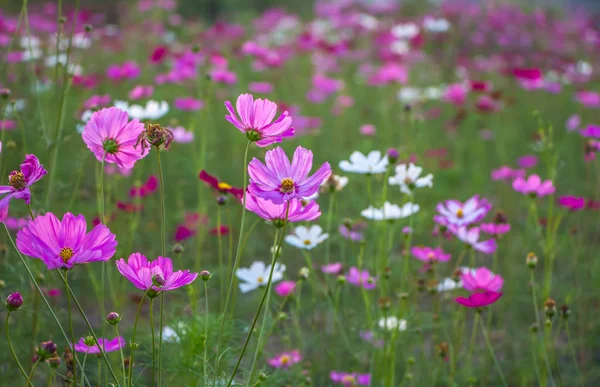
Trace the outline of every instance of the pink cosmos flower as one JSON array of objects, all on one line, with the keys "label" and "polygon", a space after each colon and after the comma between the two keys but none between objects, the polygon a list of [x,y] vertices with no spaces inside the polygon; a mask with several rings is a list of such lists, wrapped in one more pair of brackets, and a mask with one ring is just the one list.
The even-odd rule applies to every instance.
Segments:
[{"label": "pink cosmos flower", "polygon": [[529,176],[526,180],[524,178],[520,177],[514,180],[512,185],[514,190],[521,193],[526,194],[532,197],[541,197],[553,194],[555,191],[552,181],[548,180],[542,182],[540,177],[534,174]]},{"label": "pink cosmos flower", "polygon": [[341,235],[346,239],[354,241],[359,241],[363,240],[364,236],[362,232],[367,226],[367,222],[356,222],[352,224],[350,229],[344,224],[340,225],[338,229]]},{"label": "pink cosmos flower", "polygon": [[171,129],[172,133],[173,133],[174,141],[180,143],[189,143],[193,141],[194,137],[194,132],[190,131],[187,131],[184,127],[180,126]]},{"label": "pink cosmos flower", "polygon": [[201,109],[204,105],[203,101],[196,99],[192,97],[185,97],[181,98],[176,98],[174,101],[174,108],[184,111],[193,111]]},{"label": "pink cosmos flower", "polygon": [[575,96],[576,101],[589,108],[595,108],[600,107],[600,94],[595,92],[589,91],[578,91]]},{"label": "pink cosmos flower", "polygon": [[137,77],[140,75],[141,71],[138,65],[133,61],[127,61],[121,65],[115,64],[108,67],[106,73],[107,77],[115,81],[120,81],[126,79],[132,79]]},{"label": "pink cosmos flower", "polygon": [[224,103],[229,113],[224,117],[251,140],[256,142],[259,147],[264,147],[274,143],[281,142],[284,137],[293,137],[295,130],[292,126],[292,118],[288,116],[288,112],[284,111],[274,122],[273,120],[277,111],[277,105],[267,99],[259,99],[255,100],[251,94],[241,94],[236,101],[236,109],[239,115],[239,119],[236,114],[230,101]]},{"label": "pink cosmos flower", "polygon": [[10,200],[15,199],[19,199],[24,200],[26,204],[30,204],[31,192],[29,187],[42,178],[47,172],[36,156],[32,154],[27,154],[24,161],[20,166],[20,171],[12,171],[9,175],[8,179],[9,185],[5,186],[0,186],[0,195],[8,194],[1,199],[0,200],[0,221],[3,222],[7,218],[9,208]]},{"label": "pink cosmos flower", "polygon": [[332,382],[341,384],[347,387],[353,387],[361,385],[364,386],[369,386],[371,382],[371,375],[367,374],[347,373],[335,371],[330,371],[330,378]]},{"label": "pink cosmos flower", "polygon": [[30,219],[29,217],[16,218],[10,217],[5,217],[7,218],[3,220],[7,228],[11,230],[18,230],[26,226]]},{"label": "pink cosmos flower", "polygon": [[45,215],[39,216],[30,222],[22,229],[17,234],[16,244],[20,252],[31,257],[41,259],[49,270],[61,268],[71,270],[75,265],[98,261],[107,261],[115,254],[117,243],[116,238],[105,225],[99,224],[86,234],[87,226],[86,221],[83,215],[76,216],[71,213],[66,213],[61,221],[52,213],[46,213]]},{"label": "pink cosmos flower", "polygon": [[283,281],[274,286],[274,289],[275,293],[281,297],[287,297],[293,293],[294,293],[296,287],[296,283],[293,281]]},{"label": "pink cosmos flower", "polygon": [[342,267],[343,267],[341,262],[336,262],[338,263],[332,263],[324,265],[321,267],[321,271],[326,274],[338,274],[342,271]]},{"label": "pink cosmos flower", "polygon": [[440,215],[433,216],[437,224],[445,225],[445,223],[459,227],[466,226],[478,222],[484,218],[491,208],[491,204],[485,199],[480,199],[479,195],[475,195],[463,203],[456,200],[447,200],[443,203],[439,203],[436,208]]},{"label": "pink cosmos flower", "polygon": [[449,229],[456,237],[468,246],[478,251],[482,252],[486,254],[493,254],[497,248],[496,239],[491,239],[484,241],[479,241],[480,231],[479,227],[474,227],[469,230],[466,226],[458,227],[454,226],[450,226]]},{"label": "pink cosmos flower", "polygon": [[266,361],[272,367],[277,368],[281,368],[286,369],[295,364],[301,362],[302,358],[298,350],[294,350],[289,352],[284,352]]},{"label": "pink cosmos flower", "polygon": [[446,254],[440,247],[434,248],[429,247],[425,246],[413,246],[411,250],[412,255],[418,259],[425,262],[430,262],[434,261],[443,262],[449,261],[451,258],[451,254]]},{"label": "pink cosmos flower", "polygon": [[283,226],[287,211],[289,222],[311,221],[320,217],[321,212],[317,203],[313,200],[304,207],[300,199],[291,199],[280,204],[276,204],[270,200],[259,197],[247,191],[246,200],[246,209],[253,212],[264,219],[272,222],[277,227]]},{"label": "pink cosmos flower", "polygon": [[507,166],[501,166],[500,168],[492,171],[491,176],[493,180],[503,180],[512,181],[519,177],[523,177],[526,175],[526,171],[523,169],[513,169]]},{"label": "pink cosmos flower", "polygon": [[573,131],[577,129],[578,129],[581,124],[581,119],[579,115],[575,114],[572,114],[567,120],[565,125],[568,131]]},{"label": "pink cosmos flower", "polygon": [[479,225],[480,229],[480,230],[491,235],[501,235],[506,233],[510,231],[511,227],[510,224],[504,223],[483,223]]},{"label": "pink cosmos flower", "polygon": [[129,99],[134,100],[136,100],[144,98],[150,98],[153,94],[154,90],[154,86],[137,85],[130,91],[128,95]]},{"label": "pink cosmos flower", "polygon": [[89,98],[84,102],[83,107],[86,109],[91,109],[110,104],[111,99],[111,95],[105,94],[107,95],[94,95]]},{"label": "pink cosmos flower", "polygon": [[15,122],[17,121],[4,119],[5,120],[0,120],[0,130],[7,130],[5,131],[13,130],[17,127],[17,123]]},{"label": "pink cosmos flower", "polygon": [[468,91],[464,84],[460,83],[456,83],[451,85],[447,87],[442,96],[442,100],[443,100],[456,106],[461,106],[465,103]]},{"label": "pink cosmos flower", "polygon": [[600,138],[600,126],[592,125],[588,125],[586,128],[581,130],[580,133],[583,137],[594,138]]},{"label": "pink cosmos flower", "polygon": [[158,187],[158,178],[152,174],[142,185],[137,184],[132,187],[129,192],[129,196],[133,198],[134,197],[145,197],[157,191]]},{"label": "pink cosmos flower", "polygon": [[488,269],[484,267],[474,269],[464,270],[461,275],[464,288],[472,292],[500,292],[504,283],[504,279],[500,276],[493,273]]},{"label": "pink cosmos flower", "polygon": [[149,59],[150,63],[154,64],[158,64],[162,62],[168,54],[168,48],[165,46],[157,46],[153,51],[150,56]]},{"label": "pink cosmos flower", "polygon": [[492,304],[496,302],[502,295],[502,293],[488,291],[483,293],[472,293],[468,298],[462,297],[458,297],[454,300],[458,303],[466,307],[471,308],[481,308]]},{"label": "pink cosmos flower", "polygon": [[346,276],[347,281],[351,284],[356,286],[361,287],[367,290],[374,289],[376,285],[376,279],[369,274],[368,270],[364,270],[360,271],[357,267],[350,267],[347,275]]},{"label": "pink cosmos flower", "polygon": [[487,95],[480,95],[476,102],[476,108],[480,111],[484,113],[496,112],[500,110],[502,106],[498,101],[491,97]]},{"label": "pink cosmos flower", "polygon": [[312,167],[313,155],[311,151],[299,146],[295,151],[291,164],[283,149],[279,147],[266,152],[265,158],[266,166],[255,157],[249,164],[248,171],[250,178],[249,192],[256,196],[270,200],[277,205],[294,198],[301,199],[312,195],[319,191],[320,186],[331,174],[331,168],[328,162],[324,163],[310,178],[308,175]]},{"label": "pink cosmos flower", "polygon": [[527,156],[520,157],[517,161],[517,163],[520,167],[525,169],[534,167],[538,162],[538,158],[534,155],[525,155]]},{"label": "pink cosmos flower", "polygon": [[98,343],[94,345],[90,346],[86,345],[84,338],[81,338],[78,343],[74,344],[75,351],[89,354],[98,355],[101,353],[99,348],[100,346],[105,353],[116,351],[121,349],[125,347],[126,342],[124,338],[120,336],[110,340],[103,338],[98,338]]},{"label": "pink cosmos flower", "polygon": [[115,107],[111,107],[102,109],[92,114],[84,129],[82,136],[83,140],[99,161],[104,158],[107,163],[115,163],[121,168],[132,169],[136,161],[141,159],[148,154],[148,149],[134,149],[138,137],[144,130],[144,125],[136,119],[129,121],[129,114]]},{"label": "pink cosmos flower", "polygon": [[569,196],[563,196],[559,198],[559,205],[571,211],[576,211],[585,208],[586,202],[585,198],[581,197]]},{"label": "pink cosmos flower", "polygon": [[374,125],[368,124],[363,124],[365,125],[361,125],[360,130],[359,129],[361,135],[368,136],[372,136],[376,134],[376,129]]},{"label": "pink cosmos flower", "polygon": [[173,290],[191,283],[197,278],[198,273],[192,273],[188,270],[183,271],[179,270],[174,273],[171,258],[159,256],[156,260],[149,262],[145,256],[138,252],[130,255],[127,262],[122,258],[115,263],[120,273],[139,289],[145,291],[152,289],[148,294],[152,297],[157,296],[160,292]]},{"label": "pink cosmos flower", "polygon": [[250,82],[248,86],[249,91],[253,92],[254,93],[264,94],[268,94],[272,92],[273,91],[273,87],[271,83],[265,82]]}]

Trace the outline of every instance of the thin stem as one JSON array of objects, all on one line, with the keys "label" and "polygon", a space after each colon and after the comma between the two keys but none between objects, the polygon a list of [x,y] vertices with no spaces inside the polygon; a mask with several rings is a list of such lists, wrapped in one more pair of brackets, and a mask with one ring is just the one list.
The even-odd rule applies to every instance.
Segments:
[{"label": "thin stem", "polygon": [[[66,281],[66,277],[60,272],[60,269],[57,269],[56,271],[64,282],[65,282],[65,286],[70,294],[81,315],[85,322],[87,327],[95,341],[98,342],[98,337],[92,327],[81,305],[75,296],[72,290]],[[103,346],[98,346],[100,353],[100,355],[104,360],[111,375],[116,384],[119,385],[118,379],[115,374],[103,348]]]},{"label": "thin stem", "polygon": [[[217,229],[218,257],[218,267],[222,270],[224,269],[223,260],[223,243],[222,239],[223,235],[221,235],[222,219],[222,212],[221,205],[217,205]],[[225,288],[225,281],[221,280],[219,286],[219,292],[221,303],[224,298]],[[219,305],[222,307],[222,303]]]},{"label": "thin stem", "polygon": [[235,366],[228,383],[227,387],[230,387],[232,383],[248,345],[253,333],[256,324],[259,316],[268,294],[269,294],[270,288],[272,281],[274,270],[280,250],[285,234],[288,222],[289,210],[289,202],[286,209],[284,225],[279,240],[277,248],[273,256],[268,280],[265,291],[262,298],[253,320],[253,322],[248,333],[244,346]]},{"label": "thin stem", "polygon": [[[69,338],[58,318],[51,305],[45,296],[38,283],[26,262],[23,256],[18,249],[5,223],[3,223],[7,236],[26,270],[29,277],[50,313],[60,330],[65,340],[69,342]],[[79,361],[77,357],[75,357],[75,361],[79,364]]]},{"label": "thin stem", "polygon": [[[81,369],[82,376],[80,385],[81,384],[83,387],[84,383],[85,367],[88,353],[86,352],[84,356],[83,363]],[[98,375],[98,380],[102,379],[101,378],[100,372]]]},{"label": "thin stem", "polygon": [[[260,329],[256,347],[249,374],[247,385],[248,386],[253,377],[254,370],[262,345],[262,341],[264,330],[267,320],[269,313],[269,309],[271,293],[272,288],[270,287],[268,291],[266,303],[267,307],[264,312],[262,324]],[[272,262],[275,258],[276,248],[278,239],[279,229],[276,229],[273,244]]]},{"label": "thin stem", "polygon": [[[29,384],[33,385],[32,382],[34,374],[40,362],[41,357],[38,357],[34,363],[29,375],[30,376],[27,376],[26,386],[31,385]],[[84,366],[85,364],[85,359],[84,361]]]},{"label": "thin stem", "polygon": [[204,334],[205,338],[204,345],[204,351],[203,372],[203,376],[204,380],[203,385],[206,385],[207,373],[207,361],[208,363],[207,354],[208,332],[209,316],[209,312],[208,291],[207,282],[208,281],[204,280],[205,306],[205,321]]},{"label": "thin stem", "polygon": [[[477,329],[477,325],[479,324],[480,315],[479,311],[475,316],[475,321],[474,321],[472,329],[472,333],[469,347],[467,361],[467,365],[468,363],[470,368],[470,372],[471,374],[473,370],[472,359],[472,355],[475,343]],[[471,376],[473,375],[469,375],[469,377]]]},{"label": "thin stem", "polygon": [[[122,370],[123,376],[123,380],[125,386],[127,382],[126,376],[125,361],[123,350],[123,346],[119,346],[121,361]],[[120,337],[118,329],[118,324],[114,324],[115,335],[117,338]]]},{"label": "thin stem", "polygon": [[[14,358],[21,372],[26,379],[28,381],[30,380],[29,379],[26,372],[22,366],[17,356],[14,348],[11,341],[9,331],[9,317],[11,313],[10,309],[6,314],[5,325],[5,329],[7,342],[10,348]],[[30,382],[27,384],[31,384]]]},{"label": "thin stem", "polygon": [[[247,176],[247,166],[248,152],[251,142],[249,140],[245,148],[244,157],[243,190],[243,198],[242,203],[243,205],[240,229],[238,240],[236,255],[234,261],[233,268],[231,275],[223,313],[222,315],[216,348],[217,359],[220,359],[219,352],[220,344],[224,328],[227,312],[229,305],[234,282],[235,272],[238,266],[241,253],[241,245],[244,232],[246,209],[246,198]],[[218,370],[218,360],[217,361],[217,372]]]},{"label": "thin stem", "polygon": [[483,319],[480,319],[480,323],[481,327],[484,337],[485,341],[495,366],[501,379],[502,383],[505,387],[509,386],[508,385],[503,374],[503,373],[497,360],[492,346],[491,345]]},{"label": "thin stem", "polygon": [[576,371],[578,375],[580,383],[581,386],[585,386],[583,376],[580,371],[578,363],[576,356],[576,353],[572,344],[571,336],[570,331],[568,320],[565,320],[565,330],[567,335],[568,345],[569,349],[571,353],[572,359],[574,363]]},{"label": "thin stem", "polygon": [[[73,356],[76,357],[76,354],[74,346],[76,342],[75,337],[72,320],[72,314],[71,295],[69,290],[68,281],[68,271],[66,271],[63,279],[65,286],[67,300],[68,310],[68,316],[69,328],[71,336],[71,348],[73,352]],[[77,385],[76,368],[74,365],[73,370],[73,379],[75,386]]]},{"label": "thin stem", "polygon": [[[536,282],[533,270],[530,270],[531,274],[530,275],[531,280],[530,281],[531,286],[532,290],[532,298],[533,302],[537,326],[541,329],[542,328],[540,318],[539,310],[537,302]],[[550,380],[550,384],[554,386],[555,385],[551,367],[548,357],[547,352],[545,349],[545,343],[544,335],[540,334],[543,349],[543,355],[546,367]]]},{"label": "thin stem", "polygon": [[532,331],[532,344],[531,348],[534,365],[535,370],[538,383],[539,386],[543,386],[541,375],[538,362],[538,357],[536,353],[537,343],[536,333]]},{"label": "thin stem", "polygon": [[[106,272],[106,268],[107,262],[105,261],[100,263],[101,265],[101,279],[100,302],[100,310],[102,332],[102,336],[106,338],[105,331],[105,325],[102,319],[106,318],[105,307],[105,292]],[[104,169],[106,154],[104,151],[103,154],[101,163],[100,178],[100,197],[99,201],[100,205],[100,223],[105,224],[105,210],[104,199],[105,195],[104,190]]]},{"label": "thin stem", "polygon": [[130,359],[129,366],[128,375],[129,377],[127,386],[131,387],[133,378],[132,371],[133,371],[134,357],[136,343],[135,342],[137,328],[140,312],[143,302],[151,288],[151,286],[144,294],[138,306],[135,319],[133,331],[133,335],[130,343],[131,349]]},{"label": "thin stem", "polygon": [[[164,182],[159,147],[156,148],[157,158],[157,162],[160,186],[161,206],[161,241],[162,257],[166,256],[166,220],[165,203]],[[159,337],[158,368],[158,385],[161,386],[162,368],[162,346],[163,322],[164,300],[164,294],[161,293],[160,308]]]},{"label": "thin stem", "polygon": [[[326,232],[331,235],[332,229],[331,230],[334,210],[335,196],[335,192],[332,192],[329,199],[328,207],[328,211],[326,227]],[[330,260],[331,240],[331,236],[327,241],[326,247],[325,264],[329,264]]]},{"label": "thin stem", "polygon": [[150,300],[150,309],[149,313],[150,319],[151,337],[152,343],[151,348],[152,346],[152,369],[151,386],[154,387],[155,385],[155,379],[154,381],[155,374],[155,370],[156,366],[155,361],[155,341],[154,324],[154,320],[153,303],[154,299],[152,297]]}]

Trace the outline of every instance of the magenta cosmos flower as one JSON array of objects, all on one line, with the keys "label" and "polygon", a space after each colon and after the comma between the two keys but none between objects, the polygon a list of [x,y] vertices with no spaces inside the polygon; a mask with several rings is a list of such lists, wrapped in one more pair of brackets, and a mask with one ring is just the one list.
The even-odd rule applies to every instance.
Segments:
[{"label": "magenta cosmos flower", "polygon": [[256,142],[257,146],[264,147],[274,143],[281,142],[284,137],[292,137],[296,131],[292,126],[292,118],[288,116],[288,111],[284,112],[274,121],[277,110],[277,104],[266,99],[259,99],[255,100],[251,94],[241,94],[237,99],[236,104],[237,116],[230,101],[226,101],[225,105],[229,113],[225,118],[243,133],[245,133],[248,139]]},{"label": "magenta cosmos flower", "polygon": [[445,262],[451,260],[451,255],[445,253],[440,247],[434,248],[423,246],[416,246],[411,249],[412,255],[418,259],[425,262],[430,262],[434,261]]},{"label": "magenta cosmos flower", "polygon": [[483,293],[473,293],[468,297],[458,297],[454,300],[458,303],[466,307],[473,308],[481,308],[492,304],[496,302],[502,295],[502,293],[495,292],[487,291]]},{"label": "magenta cosmos flower", "polygon": [[274,290],[277,295],[281,297],[287,297],[294,293],[296,287],[296,283],[293,281],[284,281],[277,284],[274,288]]},{"label": "magenta cosmos flower", "polygon": [[120,336],[110,340],[103,338],[98,338],[98,343],[94,345],[89,346],[85,343],[85,339],[81,338],[78,343],[75,344],[74,347],[76,351],[88,354],[100,354],[100,346],[105,353],[116,351],[121,349],[125,347],[126,342],[124,338]]},{"label": "magenta cosmos flower", "polygon": [[464,204],[456,200],[447,200],[443,203],[439,203],[436,208],[440,215],[433,216],[436,223],[443,225],[453,225],[459,227],[466,226],[478,222],[483,219],[491,208],[491,204],[485,199],[480,199],[479,195],[475,195],[467,200]]},{"label": "magenta cosmos flower", "polygon": [[294,350],[289,352],[284,352],[266,361],[272,367],[277,368],[281,368],[286,369],[302,360],[302,358],[298,350]]},{"label": "magenta cosmos flower", "polygon": [[491,239],[484,241],[479,241],[480,231],[479,227],[474,227],[470,229],[464,226],[456,228],[458,227],[451,226],[449,229],[455,236],[469,247],[486,254],[493,254],[497,248],[497,244],[495,239]]},{"label": "magenta cosmos flower", "polygon": [[507,166],[502,166],[497,169],[492,171],[491,176],[492,180],[503,180],[512,181],[519,177],[523,177],[526,175],[526,171],[523,169],[513,169]]},{"label": "magenta cosmos flower", "polygon": [[504,234],[509,232],[511,228],[510,224],[506,223],[483,223],[479,225],[480,229],[480,230],[488,234],[493,235],[495,236]]},{"label": "magenta cosmos flower", "polygon": [[369,386],[371,382],[371,374],[365,374],[349,373],[334,371],[330,371],[330,378],[332,382],[342,384],[343,386],[352,387],[361,385],[364,386]]},{"label": "magenta cosmos flower", "polygon": [[461,277],[464,288],[472,292],[499,292],[502,288],[504,280],[501,276],[495,274],[485,267],[483,267],[476,269],[467,269],[462,272]]},{"label": "magenta cosmos flower", "polygon": [[249,163],[248,170],[250,178],[249,192],[256,196],[270,200],[277,205],[295,198],[300,199],[310,196],[318,192],[320,186],[331,174],[331,167],[326,161],[312,176],[308,176],[312,166],[313,155],[311,151],[299,146],[295,151],[291,164],[283,149],[279,147],[266,152],[265,159],[266,165],[255,158]]},{"label": "magenta cosmos flower", "polygon": [[571,211],[576,211],[585,208],[586,202],[585,198],[581,197],[569,196],[563,196],[559,198],[559,205],[562,207],[567,209]]},{"label": "magenta cosmos flower", "polygon": [[264,219],[272,222],[277,227],[283,227],[287,211],[288,215],[288,222],[311,221],[317,219],[321,214],[318,204],[313,200],[304,207],[300,199],[292,199],[284,203],[276,204],[269,200],[258,197],[249,192],[246,194],[246,208]]},{"label": "magenta cosmos flower", "polygon": [[72,269],[75,265],[98,261],[107,261],[115,254],[117,243],[115,237],[105,225],[99,224],[86,234],[87,226],[86,221],[83,215],[76,216],[71,213],[66,213],[61,221],[52,213],[48,213],[31,221],[17,233],[16,245],[20,252],[31,257],[41,259],[48,269]]},{"label": "magenta cosmos flower", "polygon": [[0,186],[0,195],[7,194],[0,201],[0,221],[4,221],[8,214],[10,200],[15,199],[20,199],[24,200],[26,204],[30,204],[31,195],[30,186],[47,174],[47,170],[41,165],[37,157],[32,154],[27,154],[24,161],[20,166],[20,171],[14,171],[10,173],[8,179],[9,185],[4,186]]},{"label": "magenta cosmos flower", "polygon": [[156,260],[149,262],[145,256],[138,252],[130,255],[127,262],[122,258],[116,262],[117,270],[135,286],[139,289],[146,291],[151,288],[150,296],[157,296],[160,292],[165,291],[173,290],[191,283],[197,278],[198,273],[192,273],[188,270],[183,271],[181,270],[174,272],[171,259],[167,257],[163,257],[159,256]]},{"label": "magenta cosmos flower", "polygon": [[140,150],[134,148],[138,137],[144,130],[144,125],[136,119],[129,121],[129,114],[115,107],[111,107],[102,109],[92,114],[84,129],[82,136],[83,140],[99,161],[105,158],[106,163],[115,163],[121,168],[132,169],[136,161],[146,156],[149,152],[145,149]]},{"label": "magenta cosmos flower", "polygon": [[326,274],[339,274],[342,270],[343,266],[341,262],[335,262],[337,263],[332,263],[324,265],[321,267],[321,271]]},{"label": "magenta cosmos flower", "polygon": [[367,270],[360,271],[357,267],[350,267],[348,272],[346,276],[347,281],[351,284],[368,290],[374,289],[376,286],[376,279],[371,276]]},{"label": "magenta cosmos flower", "polygon": [[531,175],[526,179],[520,177],[514,180],[512,185],[514,190],[521,193],[529,195],[533,198],[540,197],[553,194],[555,191],[552,181],[548,180],[542,182],[541,178],[537,175],[533,174],[535,175]]}]

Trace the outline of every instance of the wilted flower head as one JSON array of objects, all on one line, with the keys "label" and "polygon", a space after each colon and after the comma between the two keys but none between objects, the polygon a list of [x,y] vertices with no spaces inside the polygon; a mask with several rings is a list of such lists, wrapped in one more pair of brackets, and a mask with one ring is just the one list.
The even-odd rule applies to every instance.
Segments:
[{"label": "wilted flower head", "polygon": [[267,151],[265,157],[266,165],[255,158],[249,163],[248,170],[250,178],[249,192],[258,197],[270,200],[277,205],[294,198],[300,199],[316,194],[321,184],[331,175],[331,169],[329,163],[324,163],[312,176],[308,176],[312,167],[313,155],[311,151],[300,146],[296,148],[291,164],[282,148],[277,148]]},{"label": "wilted flower head", "polygon": [[148,124],[144,131],[140,133],[134,146],[135,149],[141,144],[141,153],[143,154],[147,148],[154,147],[158,150],[162,146],[167,150],[170,146],[171,142],[174,140],[174,136],[172,132],[168,129],[163,127],[159,124]]},{"label": "wilted flower head", "polygon": [[259,99],[255,100],[251,94],[241,94],[238,98],[236,102],[237,115],[230,101],[224,102],[229,114],[224,117],[243,133],[245,133],[248,139],[255,142],[259,147],[264,147],[274,143],[281,142],[284,137],[293,137],[295,130],[292,126],[292,118],[288,116],[288,112],[286,110],[277,120],[273,121],[277,111],[277,105],[267,99]]},{"label": "wilted flower head", "polygon": [[28,154],[20,167],[20,171],[14,171],[10,173],[8,179],[9,185],[5,186],[0,186],[0,194],[8,194],[1,199],[0,200],[0,222],[4,222],[8,214],[10,200],[15,199],[20,199],[25,201],[29,205],[31,196],[30,186],[42,178],[47,172],[35,155]]},{"label": "wilted flower head", "polygon": [[31,257],[41,259],[49,270],[61,268],[70,269],[79,264],[98,261],[107,261],[115,254],[117,243],[116,238],[105,225],[99,224],[86,234],[87,226],[86,221],[83,215],[76,216],[71,213],[66,213],[61,221],[52,213],[47,213],[29,222],[26,226],[17,233],[16,244],[20,252]]},{"label": "wilted flower head", "polygon": [[173,290],[191,283],[197,278],[198,273],[192,273],[188,270],[183,271],[179,270],[174,273],[171,258],[159,256],[155,261],[148,261],[146,257],[138,252],[130,255],[127,262],[122,258],[116,261],[116,266],[120,273],[139,289],[146,291],[152,289],[147,295],[154,297],[164,291]]}]

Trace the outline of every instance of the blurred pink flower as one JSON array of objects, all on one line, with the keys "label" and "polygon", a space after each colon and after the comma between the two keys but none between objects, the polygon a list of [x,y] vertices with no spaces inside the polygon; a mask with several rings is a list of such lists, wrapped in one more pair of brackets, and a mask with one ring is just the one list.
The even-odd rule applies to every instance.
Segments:
[{"label": "blurred pink flower", "polygon": [[83,107],[86,109],[91,109],[109,105],[111,101],[111,96],[107,94],[105,95],[94,95],[89,98],[83,103]]},{"label": "blurred pink flower", "polygon": [[461,275],[461,278],[464,288],[472,292],[485,292],[489,291],[494,292],[500,292],[504,283],[504,279],[500,276],[495,274],[485,267],[481,267],[482,268],[464,270]]},{"label": "blurred pink flower", "polygon": [[337,263],[332,263],[324,265],[321,267],[321,271],[326,274],[338,274],[341,272],[342,268],[342,263],[340,262],[335,262]]},{"label": "blurred pink flower", "polygon": [[461,106],[465,103],[468,91],[464,84],[460,83],[456,83],[448,86],[444,92],[441,99],[456,106]]},{"label": "blurred pink flower", "polygon": [[537,156],[533,155],[527,155],[521,157],[517,160],[517,164],[522,168],[526,168],[525,169],[534,167],[538,163],[538,159]]},{"label": "blurred pink flower", "polygon": [[503,180],[512,181],[519,177],[523,177],[526,175],[526,171],[523,169],[513,169],[507,166],[501,166],[500,168],[492,171],[491,176],[493,180]]},{"label": "blurred pink flower", "polygon": [[274,286],[274,290],[277,295],[281,297],[287,297],[293,293],[294,293],[296,287],[296,283],[293,281],[283,281]]},{"label": "blurred pink flower", "polygon": [[481,293],[472,293],[468,298],[462,297],[458,297],[454,300],[458,303],[469,308],[481,308],[492,304],[496,302],[502,295],[502,293],[490,292]]},{"label": "blurred pink flower", "polygon": [[171,129],[172,132],[174,137],[174,141],[180,143],[189,143],[193,141],[194,137],[194,132],[190,131],[187,131],[184,127],[180,126]]},{"label": "blurred pink flower", "polygon": [[248,90],[253,93],[265,94],[269,94],[273,91],[273,87],[271,83],[265,82],[250,82],[248,86]]},{"label": "blurred pink flower", "polygon": [[459,227],[454,226],[450,226],[449,229],[456,237],[468,246],[473,249],[481,252],[485,254],[493,254],[497,248],[497,244],[495,239],[490,239],[483,241],[479,241],[480,233],[479,227],[473,227],[469,229],[465,226]]},{"label": "blurred pink flower", "polygon": [[526,181],[522,176],[514,180],[512,185],[514,190],[521,193],[529,195],[533,197],[541,197],[555,193],[555,188],[552,183],[552,181],[548,180],[542,182],[540,177],[534,174],[529,176]]},{"label": "blurred pink flower", "polygon": [[578,129],[581,124],[581,119],[579,115],[577,114],[572,114],[567,120],[565,125],[568,131],[573,131],[577,129]]},{"label": "blurred pink flower", "polygon": [[366,269],[361,271],[356,267],[350,267],[348,272],[346,276],[347,281],[351,284],[368,290],[374,289],[376,286],[376,278],[372,277]]},{"label": "blurred pink flower", "polygon": [[132,100],[136,100],[144,98],[149,98],[153,95],[154,89],[154,87],[152,86],[141,85],[137,85],[130,91],[128,97]]},{"label": "blurred pink flower", "polygon": [[482,231],[493,236],[505,234],[510,231],[511,227],[510,224],[504,223],[483,223],[479,226],[481,230]]},{"label": "blurred pink flower", "polygon": [[575,97],[576,101],[580,103],[584,106],[590,108],[596,108],[600,107],[600,94],[596,92],[588,91],[580,91],[575,93]]},{"label": "blurred pink flower", "polygon": [[429,247],[425,246],[415,246],[411,248],[411,252],[414,257],[422,261],[427,262],[437,261],[438,262],[445,262],[451,260],[451,254],[446,254],[440,247],[434,248]]},{"label": "blurred pink flower", "polygon": [[360,134],[361,134],[365,136],[374,136],[376,133],[376,129],[374,125],[370,124],[365,124],[360,126]]},{"label": "blurred pink flower", "polygon": [[184,97],[182,98],[175,98],[174,103],[174,108],[184,111],[193,111],[201,109],[204,105],[203,101],[196,99],[192,97]]},{"label": "blurred pink flower", "polygon": [[586,204],[586,202],[585,198],[581,197],[569,196],[561,196],[559,199],[559,205],[571,211],[576,211],[585,208]]},{"label": "blurred pink flower", "polygon": [[141,70],[135,61],[127,61],[120,65],[116,64],[110,65],[107,69],[106,73],[107,77],[115,81],[119,81],[127,79],[132,79],[136,78],[141,74]]},{"label": "blurred pink flower", "polygon": [[299,351],[295,350],[290,352],[284,352],[280,354],[273,358],[267,360],[267,363],[272,367],[277,368],[281,368],[286,369],[295,364],[301,362],[302,358]]}]

